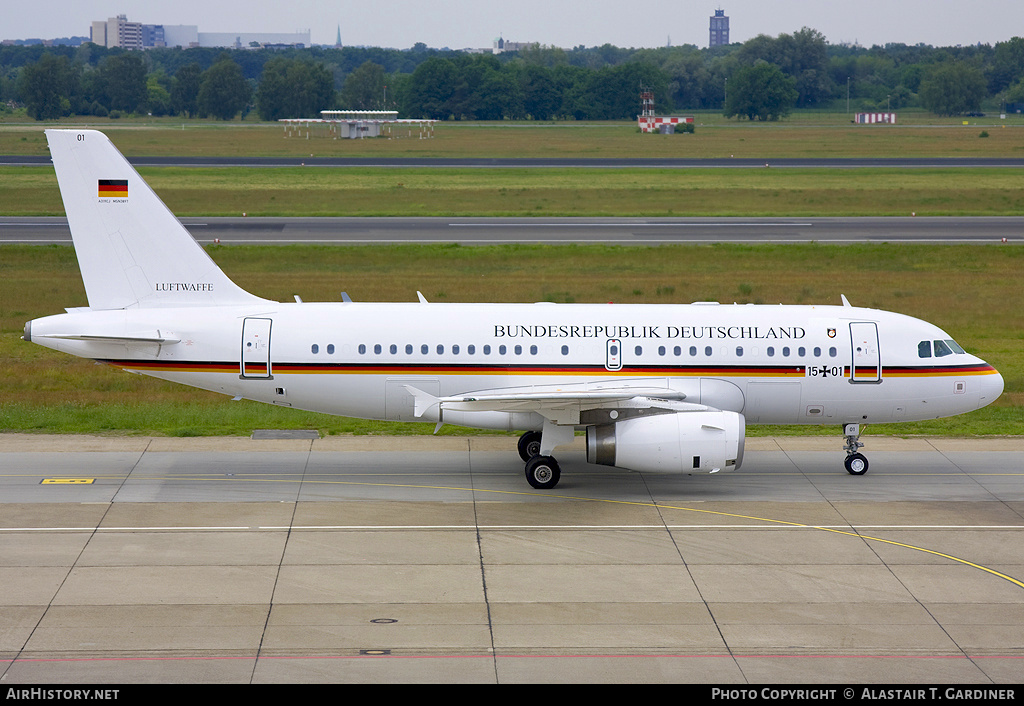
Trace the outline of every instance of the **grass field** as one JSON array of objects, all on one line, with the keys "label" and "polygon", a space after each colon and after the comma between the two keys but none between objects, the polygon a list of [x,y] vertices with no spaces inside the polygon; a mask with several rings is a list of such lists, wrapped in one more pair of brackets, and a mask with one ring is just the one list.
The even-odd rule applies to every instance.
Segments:
[{"label": "grass field", "polygon": [[724,119],[719,113],[695,114],[697,129],[693,135],[640,134],[635,122],[589,123],[562,122],[552,123],[438,123],[431,139],[418,139],[416,132],[392,139],[334,140],[313,129],[308,138],[286,136],[281,124],[204,121],[176,122],[171,118],[134,120],[70,119],[44,124],[0,124],[0,154],[46,154],[44,127],[89,127],[104,130],[127,156],[390,156],[507,158],[512,157],[773,158],[790,157],[1024,157],[1024,116],[972,118],[940,118],[922,113],[901,115],[898,125],[853,125],[848,114],[800,113],[784,121],[764,124]]},{"label": "grass field", "polygon": [[[1024,214],[1024,194],[1018,169],[666,169],[480,169],[434,168],[383,169],[363,168],[164,168],[140,168],[140,173],[178,216],[394,216],[736,216],[1011,215]],[[0,213],[7,215],[63,215],[63,206],[51,167],[0,167]]]},{"label": "grass field", "polygon": [[[764,246],[723,245],[644,248],[593,246],[393,246],[344,248],[308,246],[267,247],[213,246],[209,253],[238,284],[262,296],[289,302],[296,293],[306,301],[337,300],[342,289],[358,301],[414,300],[418,288],[432,301],[680,302],[715,300],[727,303],[838,303],[841,292],[857,305],[894,310],[931,321],[998,368],[1006,380],[1006,392],[997,404],[966,416],[926,423],[871,427],[872,433],[1019,434],[1024,413],[1024,301],[1018,275],[1024,270],[1024,249],[1004,246],[826,245]],[[87,303],[71,247],[4,246],[0,251],[0,430],[99,433],[109,432],[176,435],[247,434],[254,428],[318,428],[324,433],[431,433],[434,426],[370,423],[229,400],[220,396],[106,368],[20,341],[24,321]],[[807,433],[815,427],[751,427],[749,433]],[[448,433],[466,433],[463,429],[447,428]],[[837,434],[830,426],[820,433]]]}]

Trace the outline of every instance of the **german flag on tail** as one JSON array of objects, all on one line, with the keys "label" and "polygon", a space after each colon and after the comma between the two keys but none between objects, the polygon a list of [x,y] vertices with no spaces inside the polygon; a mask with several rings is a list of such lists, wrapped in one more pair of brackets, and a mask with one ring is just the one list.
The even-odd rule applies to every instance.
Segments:
[{"label": "german flag on tail", "polygon": [[128,198],[128,180],[124,179],[120,180],[116,179],[98,179],[98,198]]}]

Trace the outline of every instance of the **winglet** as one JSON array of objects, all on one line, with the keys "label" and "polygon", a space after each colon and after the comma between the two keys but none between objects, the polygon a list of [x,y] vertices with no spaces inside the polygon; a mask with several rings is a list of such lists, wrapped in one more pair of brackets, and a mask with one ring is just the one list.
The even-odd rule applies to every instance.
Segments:
[{"label": "winglet", "polygon": [[850,303],[844,294],[841,294],[841,298],[843,303],[843,306],[847,307],[851,307]]}]

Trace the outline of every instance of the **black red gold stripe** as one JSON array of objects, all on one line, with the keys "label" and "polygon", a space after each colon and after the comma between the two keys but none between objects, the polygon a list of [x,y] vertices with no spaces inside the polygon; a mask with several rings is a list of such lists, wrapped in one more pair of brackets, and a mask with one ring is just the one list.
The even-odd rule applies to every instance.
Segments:
[{"label": "black red gold stripe", "polygon": [[103,198],[128,198],[128,180],[124,179],[98,179],[98,197]]},{"label": "black red gold stripe", "polygon": [[[807,374],[804,366],[627,366],[617,371],[610,371],[599,365],[557,365],[417,363],[402,364],[394,363],[271,363],[274,374],[431,375],[548,375],[640,377],[662,376],[764,378],[802,378]],[[166,372],[239,373],[239,362],[125,360],[102,361],[116,367],[140,371]],[[881,378],[915,378],[970,376],[994,374],[998,371],[988,364],[971,364],[959,366],[888,366],[883,368]],[[247,364],[247,372],[250,367],[265,372],[265,366]],[[850,368],[846,365],[843,372],[845,378],[849,378]],[[878,370],[873,367],[869,370],[874,373]]]}]

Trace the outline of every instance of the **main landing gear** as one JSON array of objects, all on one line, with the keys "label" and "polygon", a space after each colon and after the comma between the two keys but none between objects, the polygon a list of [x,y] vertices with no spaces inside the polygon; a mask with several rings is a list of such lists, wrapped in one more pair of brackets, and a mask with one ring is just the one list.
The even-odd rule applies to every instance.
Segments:
[{"label": "main landing gear", "polygon": [[544,490],[555,488],[560,478],[560,469],[558,463],[553,457],[540,455],[542,433],[538,431],[528,431],[521,436],[518,442],[518,448],[519,454],[526,464],[525,473],[527,481],[533,488]]},{"label": "main landing gear", "polygon": [[852,475],[862,475],[867,472],[869,465],[867,458],[862,454],[857,451],[865,445],[859,441],[860,431],[860,425],[856,423],[844,424],[843,431],[846,442],[844,449],[847,453],[845,464],[846,470]]}]

